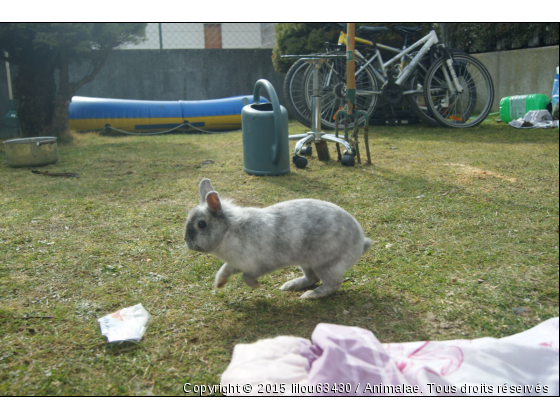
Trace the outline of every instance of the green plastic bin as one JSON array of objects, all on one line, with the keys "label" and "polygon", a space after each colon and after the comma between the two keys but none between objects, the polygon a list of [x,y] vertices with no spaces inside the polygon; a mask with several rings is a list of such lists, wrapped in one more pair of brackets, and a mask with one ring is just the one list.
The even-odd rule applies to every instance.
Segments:
[{"label": "green plastic bin", "polygon": [[526,113],[530,111],[546,109],[550,100],[547,95],[539,94],[530,94],[526,95],[521,95],[506,97],[500,100],[500,117],[504,122],[508,122],[524,117]]}]

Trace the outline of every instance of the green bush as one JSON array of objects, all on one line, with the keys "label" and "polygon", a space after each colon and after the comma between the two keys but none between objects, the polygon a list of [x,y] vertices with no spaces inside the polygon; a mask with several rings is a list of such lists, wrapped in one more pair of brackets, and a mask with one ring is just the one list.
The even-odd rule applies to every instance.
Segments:
[{"label": "green bush", "polygon": [[[295,60],[281,58],[282,55],[298,55],[325,52],[324,42],[337,43],[340,30],[333,28],[325,31],[325,23],[279,23],[275,26],[276,38],[276,44],[273,50],[272,60],[276,71],[286,73]],[[400,48],[403,42],[402,36],[398,33],[392,31],[379,37],[379,42],[388,45]],[[428,30],[428,24],[406,23],[356,23],[356,29],[363,25],[370,26],[384,26],[390,28],[397,25],[416,26],[421,26],[425,29],[420,33],[426,34]]]},{"label": "green bush", "polygon": [[559,23],[454,23],[448,24],[449,32],[449,43],[454,47],[463,49],[470,53],[512,49],[550,45],[558,45],[559,39]]},{"label": "green bush", "polygon": [[[471,53],[550,45],[559,45],[559,23],[450,23],[445,25],[447,29],[448,44],[452,47],[459,48]],[[273,50],[273,63],[276,70],[283,73],[287,72],[295,60],[281,59],[281,55],[296,55],[325,52],[324,42],[337,43],[339,29],[325,30],[325,23],[280,23],[275,26],[276,36],[276,44]],[[403,45],[402,35],[392,31],[380,36],[378,40],[384,44],[399,48]],[[356,29],[363,25],[374,26],[385,26],[391,28],[397,25],[415,26],[420,24],[423,28],[422,35],[428,33],[428,24],[406,23],[356,23]],[[438,35],[442,41],[440,24],[438,31]]]},{"label": "green bush", "polygon": [[294,63],[294,60],[281,58],[282,55],[299,55],[324,51],[324,41],[335,42],[338,36],[337,30],[326,31],[323,23],[279,23],[275,25],[276,39],[276,44],[273,50],[272,60],[276,71],[286,73],[291,65]]}]

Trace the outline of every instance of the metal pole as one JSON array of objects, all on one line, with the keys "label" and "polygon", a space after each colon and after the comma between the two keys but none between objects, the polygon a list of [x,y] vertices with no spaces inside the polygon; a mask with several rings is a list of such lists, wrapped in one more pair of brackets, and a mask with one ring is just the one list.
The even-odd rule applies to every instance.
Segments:
[{"label": "metal pole", "polygon": [[162,23],[158,23],[159,41],[160,50],[164,49],[163,48],[162,31]]},{"label": "metal pole", "polygon": [[[10,104],[12,104],[13,98],[12,86],[11,81],[11,75],[9,62],[6,60],[5,64],[6,68],[7,79],[8,91],[9,98],[10,102]],[[6,59],[8,58],[8,54],[6,51],[5,54]]]},{"label": "metal pole", "polygon": [[319,83],[319,71],[322,64],[318,62],[314,62],[313,79],[313,101],[312,128],[315,133],[315,141],[321,141],[321,116],[320,112],[321,106],[321,97]]}]

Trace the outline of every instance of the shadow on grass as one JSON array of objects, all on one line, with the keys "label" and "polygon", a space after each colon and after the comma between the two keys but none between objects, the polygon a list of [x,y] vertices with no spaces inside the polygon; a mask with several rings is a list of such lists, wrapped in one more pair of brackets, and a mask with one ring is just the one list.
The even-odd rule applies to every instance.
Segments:
[{"label": "shadow on grass", "polygon": [[558,142],[558,132],[553,129],[516,129],[510,126],[506,123],[497,123],[493,120],[489,120],[477,127],[465,129],[435,128],[420,125],[395,127],[375,126],[369,128],[370,144],[376,136],[388,137],[392,140],[402,140],[435,141],[445,143],[466,143],[507,144],[530,143],[546,144]]},{"label": "shadow on grass", "polygon": [[270,298],[259,297],[254,299],[228,303],[228,307],[238,315],[235,322],[216,326],[223,338],[234,344],[252,342],[261,339],[285,335],[310,338],[318,323],[327,323],[359,327],[373,332],[381,342],[402,341],[411,341],[427,339],[428,335],[427,331],[423,331],[423,325],[418,315],[404,300],[400,301],[391,296],[377,296],[354,289],[341,289],[329,297],[313,301],[298,299],[302,292],[286,292],[286,299],[276,297]]},{"label": "shadow on grass", "polygon": [[111,343],[106,343],[106,350],[107,354],[114,355],[118,355],[126,353],[134,353],[143,348],[139,343],[126,341],[127,342]]}]

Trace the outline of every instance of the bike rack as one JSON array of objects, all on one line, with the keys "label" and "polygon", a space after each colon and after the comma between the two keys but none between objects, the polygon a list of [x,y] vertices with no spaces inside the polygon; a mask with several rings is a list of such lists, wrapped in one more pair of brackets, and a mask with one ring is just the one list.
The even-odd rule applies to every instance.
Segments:
[{"label": "bike rack", "polygon": [[[358,122],[360,117],[364,116],[364,139],[367,157],[367,163],[371,165],[371,160],[368,137],[368,131],[369,127],[368,120],[369,116],[364,110],[354,110],[353,118],[355,123],[352,134],[354,147],[358,161],[358,163],[361,163],[358,138],[359,124]],[[338,125],[340,118],[343,118],[345,129],[345,140],[349,143],[348,129],[348,125],[352,118],[346,110],[341,110],[336,114],[335,121],[335,136],[338,136]],[[338,160],[344,159],[341,154],[339,145],[337,143]]]},{"label": "bike rack", "polygon": [[[303,154],[311,155],[310,143],[317,143],[323,141],[336,142],[339,157],[343,164],[353,166],[353,157],[355,154],[355,150],[347,140],[338,137],[338,135],[327,134],[321,130],[321,97],[319,83],[319,71],[322,65],[330,58],[345,58],[345,55],[338,54],[336,55],[306,56],[292,55],[283,55],[282,58],[303,59],[313,66],[313,80],[312,123],[311,131],[304,134],[289,135],[289,140],[299,140],[295,146],[292,160],[298,168],[304,168],[307,164],[307,160],[299,155],[303,149]],[[345,156],[351,156],[352,159],[348,158],[344,160],[340,156],[340,145],[344,146],[345,150]]]}]

